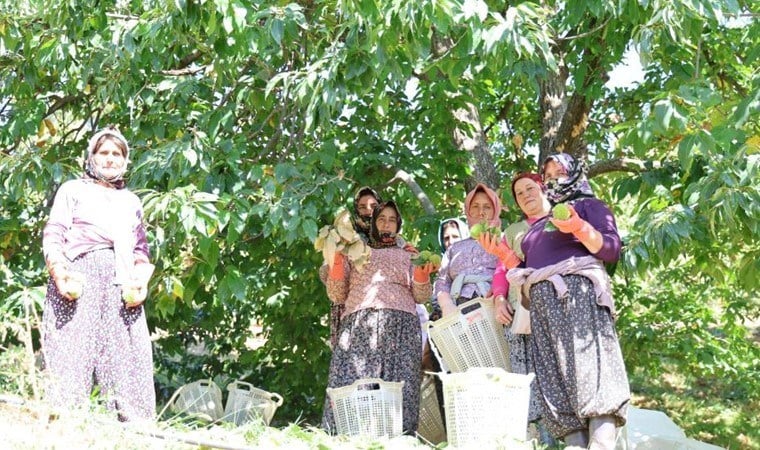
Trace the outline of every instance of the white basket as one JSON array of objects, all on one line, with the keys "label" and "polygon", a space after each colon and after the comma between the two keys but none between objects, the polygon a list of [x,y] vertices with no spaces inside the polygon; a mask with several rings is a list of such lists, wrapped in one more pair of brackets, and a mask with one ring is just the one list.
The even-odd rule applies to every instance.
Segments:
[{"label": "white basket", "polygon": [[223,412],[222,405],[222,394],[221,389],[210,379],[208,380],[201,380],[186,384],[180,387],[171,398],[169,403],[175,411],[182,413],[198,414],[205,416],[211,420],[216,420],[222,417]]},{"label": "white basket", "polygon": [[270,393],[261,389],[255,388],[252,384],[236,380],[227,386],[228,396],[225,407],[223,420],[234,423],[238,426],[254,420],[262,420],[265,425],[269,425],[278,407],[282,405],[283,399],[279,394],[274,393]]},{"label": "white basket", "polygon": [[509,373],[499,368],[473,368],[464,373],[438,374],[442,378],[443,384],[447,435],[449,444],[455,447],[512,448],[519,442],[527,440],[527,429],[530,392],[530,385],[534,377],[533,373],[526,375]]},{"label": "white basket", "polygon": [[433,376],[429,375],[425,375],[422,381],[420,391],[420,399],[419,420],[417,433],[430,443],[437,444],[446,441],[446,433],[439,405],[437,393],[435,387],[435,380]]},{"label": "white basket", "polygon": [[463,372],[472,367],[499,367],[511,371],[509,359],[509,345],[504,336],[503,326],[496,320],[492,303],[481,298],[477,298],[464,303],[458,307],[460,313],[449,315],[433,322],[428,322],[428,332],[431,343],[431,348],[439,360],[444,371]]},{"label": "white basket", "polygon": [[402,434],[403,428],[403,395],[402,391],[404,382],[389,382],[376,378],[368,378],[358,380],[347,386],[336,388],[326,388],[331,403],[337,432],[344,435],[355,436],[361,435],[374,438],[387,437],[394,437]]}]

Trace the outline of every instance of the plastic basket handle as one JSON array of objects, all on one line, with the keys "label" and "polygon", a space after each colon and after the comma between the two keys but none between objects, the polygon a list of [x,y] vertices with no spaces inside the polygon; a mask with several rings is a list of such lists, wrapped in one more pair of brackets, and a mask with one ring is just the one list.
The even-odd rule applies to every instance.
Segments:
[{"label": "plastic basket handle", "polygon": [[276,393],[270,393],[272,399],[277,407],[280,407],[282,404],[284,399],[283,398],[283,397]]},{"label": "plastic basket handle", "polygon": [[244,382],[242,381],[236,380],[232,382],[227,386],[227,390],[239,389],[242,390],[252,391],[253,387],[254,386],[250,383]]},{"label": "plastic basket handle", "polygon": [[[445,372],[451,371],[447,368],[442,356],[441,356],[440,352],[435,344],[433,339],[430,337],[428,339],[432,353],[433,352],[434,356],[438,361],[442,371]],[[434,326],[432,322],[427,322],[426,324],[427,328],[428,336],[430,336],[430,330]]]}]

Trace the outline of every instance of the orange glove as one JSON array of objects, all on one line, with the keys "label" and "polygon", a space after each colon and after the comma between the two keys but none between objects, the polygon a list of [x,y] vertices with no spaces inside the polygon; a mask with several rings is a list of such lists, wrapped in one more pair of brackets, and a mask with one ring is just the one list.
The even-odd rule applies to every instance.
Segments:
[{"label": "orange glove", "polygon": [[577,239],[586,245],[596,241],[601,237],[599,232],[590,224],[579,216],[575,210],[571,205],[567,205],[571,215],[568,220],[550,219],[551,222],[560,232],[573,234]]},{"label": "orange glove", "polygon": [[438,271],[439,266],[431,262],[428,262],[423,265],[419,266],[415,266],[413,273],[413,280],[417,283],[422,284],[429,283],[431,274]]},{"label": "orange glove", "polygon": [[403,248],[406,251],[413,254],[418,254],[420,253],[419,250],[409,243],[407,242]]},{"label": "orange glove", "polygon": [[517,266],[521,263],[521,260],[509,246],[507,245],[506,240],[502,239],[498,236],[493,236],[489,233],[483,233],[478,237],[478,241],[487,253],[491,254],[497,257],[507,269],[511,269]]},{"label": "orange glove", "polygon": [[345,257],[342,253],[336,252],[334,256],[333,265],[330,269],[328,275],[330,279],[335,280],[341,280],[345,279],[345,272],[344,265]]}]

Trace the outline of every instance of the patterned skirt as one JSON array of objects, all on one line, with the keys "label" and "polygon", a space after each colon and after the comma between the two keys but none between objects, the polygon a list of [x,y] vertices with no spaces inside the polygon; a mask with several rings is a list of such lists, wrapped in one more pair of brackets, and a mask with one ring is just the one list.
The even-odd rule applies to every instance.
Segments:
[{"label": "patterned skirt", "polygon": [[[333,388],[349,385],[361,378],[379,378],[385,381],[404,381],[403,394],[403,429],[405,433],[410,434],[416,431],[418,423],[421,375],[421,343],[419,318],[414,314],[392,309],[363,309],[348,315],[341,320],[337,344],[333,349],[327,386]],[[330,432],[335,432],[335,422],[328,396],[325,401],[322,423],[322,427]]]},{"label": "patterned skirt", "polygon": [[61,297],[53,281],[49,280],[43,314],[42,345],[46,378],[46,399],[52,406],[62,408],[87,407],[94,383],[98,385],[109,409],[117,411],[121,420],[142,419],[153,419],[155,415],[155,393],[153,379],[152,348],[143,307],[126,308],[121,296],[121,287],[113,284],[114,272],[114,252],[110,249],[93,251],[80,256],[70,264],[69,269],[83,274],[85,280],[81,297],[73,302]]},{"label": "patterned skirt", "polygon": [[568,288],[568,296],[564,299],[558,299],[552,283],[545,280],[534,285],[530,289],[531,335],[532,354],[539,397],[543,405],[543,421],[553,436],[559,438],[578,430],[587,430],[589,418],[605,415],[614,416],[617,427],[625,424],[630,393],[628,380],[621,351],[610,311],[596,303],[596,297],[593,284],[588,278],[576,275],[563,276]]}]

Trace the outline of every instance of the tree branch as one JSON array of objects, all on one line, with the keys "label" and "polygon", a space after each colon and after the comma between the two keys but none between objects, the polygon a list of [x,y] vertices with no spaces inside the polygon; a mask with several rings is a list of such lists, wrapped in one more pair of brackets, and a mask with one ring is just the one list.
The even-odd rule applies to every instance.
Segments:
[{"label": "tree branch", "polygon": [[45,115],[46,117],[51,115],[67,106],[80,100],[85,96],[80,93],[80,94],[61,97],[56,96],[50,97],[55,99],[55,103],[49,107]]},{"label": "tree branch", "polygon": [[403,170],[398,170],[392,179],[387,182],[387,186],[400,181],[405,183],[420,202],[423,208],[428,215],[436,215],[436,208],[415,180],[413,176]]},{"label": "tree branch", "polygon": [[197,73],[205,71],[208,66],[204,65],[190,68],[192,67],[187,67],[179,69],[172,69],[159,71],[160,74],[167,76],[180,76],[193,75]]},{"label": "tree branch", "polygon": [[[588,175],[589,178],[608,173],[615,172],[641,173],[651,169],[646,166],[646,161],[632,158],[621,157],[598,161],[589,166]],[[653,161],[652,169],[658,169],[663,166],[657,161]]]}]

